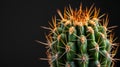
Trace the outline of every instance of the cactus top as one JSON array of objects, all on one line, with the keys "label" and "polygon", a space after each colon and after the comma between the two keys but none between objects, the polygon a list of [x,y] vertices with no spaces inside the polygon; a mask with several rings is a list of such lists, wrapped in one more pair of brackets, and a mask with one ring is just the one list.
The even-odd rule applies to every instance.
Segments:
[{"label": "cactus top", "polygon": [[58,9],[57,11],[61,19],[56,19],[56,17],[53,17],[52,19],[52,23],[48,23],[50,24],[50,27],[42,27],[45,29],[49,29],[50,31],[50,33],[46,36],[47,42],[48,43],[39,42],[47,46],[48,49],[46,53],[47,53],[48,58],[47,59],[43,58],[40,59],[44,60],[48,60],[51,67],[109,67],[114,66],[114,61],[120,59],[115,59],[114,57],[118,49],[118,44],[113,41],[115,41],[114,36],[114,35],[112,32],[113,28],[117,27],[116,26],[108,27],[108,21],[109,23],[108,16],[109,15],[104,14],[100,15],[99,16],[100,10],[101,9],[98,9],[92,5],[90,8],[87,8],[83,9],[82,6],[81,4],[79,10],[75,9],[76,10],[72,9],[69,5],[69,8],[64,7],[64,11],[63,15]]}]

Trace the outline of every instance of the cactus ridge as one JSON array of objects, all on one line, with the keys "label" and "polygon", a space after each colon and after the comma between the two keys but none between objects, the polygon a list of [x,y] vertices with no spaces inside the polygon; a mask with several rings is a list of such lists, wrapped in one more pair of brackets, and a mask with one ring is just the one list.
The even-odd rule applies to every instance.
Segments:
[{"label": "cactus ridge", "polygon": [[[52,23],[48,23],[50,24],[50,27],[44,27],[42,28],[50,30],[50,34],[46,35],[47,43],[44,43],[39,41],[39,43],[46,45],[46,48],[48,48],[47,52],[46,50],[47,58],[40,58],[43,60],[48,60],[50,67],[112,67],[114,66],[114,62],[119,59],[114,58],[115,55],[118,49],[118,44],[114,42],[115,40],[114,35],[112,32],[112,30],[117,26],[108,27],[108,21],[109,23],[108,17],[109,16],[105,14],[99,15],[100,11],[100,9],[98,9],[93,5],[89,8],[86,7],[84,10],[82,7],[82,5],[79,6],[81,7],[77,10],[72,9],[70,6],[67,9],[65,6],[64,10],[64,14],[61,13],[60,10],[57,10],[58,13],[61,19],[56,19],[55,15],[52,19]],[[106,18],[103,18],[104,17]]]}]

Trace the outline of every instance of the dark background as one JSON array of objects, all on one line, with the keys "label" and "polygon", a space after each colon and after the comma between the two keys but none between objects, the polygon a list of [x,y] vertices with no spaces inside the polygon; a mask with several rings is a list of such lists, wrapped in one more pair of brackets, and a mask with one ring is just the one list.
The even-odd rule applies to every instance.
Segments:
[{"label": "dark background", "polygon": [[[51,17],[58,14],[57,13],[56,10],[59,9],[60,9],[62,12],[64,7],[69,5],[69,4],[74,8],[78,8],[80,3],[82,3],[84,7],[85,6],[89,6],[93,4],[94,3],[96,7],[101,8],[101,12],[109,14],[110,24],[109,22],[110,27],[111,25],[115,25],[120,26],[120,12],[119,7],[120,5],[118,1],[110,0],[22,0],[4,0],[1,2],[2,8],[1,6],[2,12],[2,19],[3,29],[1,33],[3,33],[3,41],[0,45],[0,67],[48,67],[48,65],[47,61],[40,61],[39,58],[42,57],[46,57],[45,52],[45,46],[42,45],[35,42],[34,40],[40,40],[44,42],[45,42],[44,32],[45,33],[49,32],[45,30],[40,28],[40,26],[48,26],[48,21],[51,21]],[[119,37],[117,41],[118,42],[120,42],[120,27],[119,27],[115,30],[116,36],[118,36]],[[116,56],[120,58],[120,50],[119,50]],[[117,65],[117,67],[119,67],[120,62],[118,62]]]}]

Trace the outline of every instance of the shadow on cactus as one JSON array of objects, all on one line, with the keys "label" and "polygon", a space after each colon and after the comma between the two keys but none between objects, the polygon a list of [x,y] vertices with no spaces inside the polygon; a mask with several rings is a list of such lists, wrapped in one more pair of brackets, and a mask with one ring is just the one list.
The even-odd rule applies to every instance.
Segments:
[{"label": "shadow on cactus", "polygon": [[42,25],[42,28],[50,30],[49,34],[47,36],[46,34],[47,43],[44,43],[40,41],[36,41],[38,42],[47,46],[45,47],[49,49],[46,51],[47,57],[48,58],[39,58],[42,60],[48,60],[50,67],[114,67],[115,63],[116,60],[120,60],[113,57],[116,55],[118,48],[118,43],[115,43],[116,38],[114,38],[114,33],[112,32],[115,27],[117,27],[118,26],[114,26],[108,27],[108,21],[109,23],[108,17],[109,16],[105,14],[99,15],[100,11],[100,9],[98,9],[93,5],[89,8],[82,8],[82,5],[80,5],[80,8],[75,10],[70,7],[70,5],[67,9],[65,6],[63,15],[58,9],[57,11],[60,17],[60,19],[56,19],[55,15],[52,19],[52,23],[48,23],[50,24],[50,27],[43,27]]}]

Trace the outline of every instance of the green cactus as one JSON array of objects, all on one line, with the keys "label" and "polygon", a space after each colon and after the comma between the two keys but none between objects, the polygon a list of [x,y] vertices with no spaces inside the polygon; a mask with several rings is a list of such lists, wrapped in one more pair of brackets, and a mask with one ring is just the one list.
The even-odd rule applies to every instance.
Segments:
[{"label": "green cactus", "polygon": [[56,21],[56,17],[53,17],[52,19],[52,23],[48,23],[50,24],[50,27],[42,27],[50,30],[50,34],[46,35],[47,43],[39,42],[47,46],[48,49],[47,52],[46,51],[48,57],[46,59],[44,58],[40,58],[43,60],[48,60],[50,67],[113,67],[114,65],[114,61],[118,60],[120,59],[115,59],[114,57],[117,51],[118,47],[119,46],[115,43],[114,42],[112,30],[108,28],[113,28],[117,26],[108,27],[108,15],[105,14],[99,15],[100,11],[100,9],[98,9],[92,5],[89,9],[87,8],[83,9],[82,6],[82,5],[79,6],[81,7],[77,10],[72,9],[69,5],[69,7],[64,9],[64,14],[61,13],[60,10],[57,11],[61,19],[57,19]]}]

